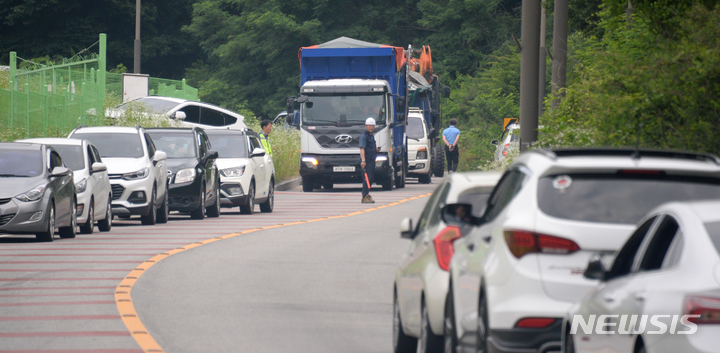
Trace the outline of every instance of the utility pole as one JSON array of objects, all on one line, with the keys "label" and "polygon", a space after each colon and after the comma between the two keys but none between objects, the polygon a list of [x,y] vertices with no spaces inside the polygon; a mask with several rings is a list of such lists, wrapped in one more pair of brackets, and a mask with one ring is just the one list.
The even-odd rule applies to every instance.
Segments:
[{"label": "utility pole", "polygon": [[133,73],[137,74],[141,73],[141,45],[140,32],[141,10],[141,0],[136,0],[136,23],[135,30],[134,53],[134,68]]},{"label": "utility pole", "polygon": [[626,10],[626,29],[631,29],[632,24],[632,20],[633,8],[630,0],[628,0],[628,2]]},{"label": "utility pole", "polygon": [[540,27],[539,70],[539,77],[538,110],[538,116],[542,116],[544,110],[544,106],[546,75],[546,28],[546,19],[545,0],[542,0],[541,21]]},{"label": "utility pole", "polygon": [[541,6],[541,0],[522,0],[521,57],[520,100],[520,148],[521,152],[527,150],[537,139],[538,115],[538,97],[539,61]]},{"label": "utility pole", "polygon": [[552,87],[554,98],[551,106],[553,110],[559,105],[564,93],[560,91],[566,87],[567,44],[568,28],[568,14],[569,4],[568,0],[555,0],[554,13],[553,56],[553,66]]}]

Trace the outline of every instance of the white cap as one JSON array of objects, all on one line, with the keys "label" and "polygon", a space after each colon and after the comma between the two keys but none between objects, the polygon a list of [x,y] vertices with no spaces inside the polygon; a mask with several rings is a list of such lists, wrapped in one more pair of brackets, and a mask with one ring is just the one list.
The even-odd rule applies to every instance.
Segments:
[{"label": "white cap", "polygon": [[369,117],[368,119],[367,117],[365,124],[366,126],[369,125],[375,126],[376,124],[375,120],[371,117]]}]

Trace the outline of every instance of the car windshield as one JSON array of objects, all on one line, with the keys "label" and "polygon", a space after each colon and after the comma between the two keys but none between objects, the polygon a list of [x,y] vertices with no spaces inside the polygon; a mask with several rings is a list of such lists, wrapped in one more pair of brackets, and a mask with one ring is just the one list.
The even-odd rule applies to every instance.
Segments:
[{"label": "car windshield", "polygon": [[371,117],[374,118],[377,124],[385,124],[386,107],[385,100],[383,95],[373,94],[375,95],[355,95],[333,96],[313,96],[309,97],[307,102],[302,105],[302,121],[304,125],[322,125],[343,126],[364,125],[367,118]]},{"label": "car windshield", "polygon": [[213,149],[217,151],[220,158],[248,158],[246,136],[237,134],[232,135],[226,134],[208,134],[209,139]]},{"label": "car windshield", "polygon": [[115,108],[123,111],[131,107],[137,108],[135,107],[144,105],[156,112],[161,113],[167,112],[172,109],[179,105],[180,103],[159,98],[149,97],[144,97],[121,105]]},{"label": "car windshield", "polygon": [[410,117],[407,122],[407,126],[406,131],[407,137],[413,139],[420,139],[424,137],[423,121],[419,118],[414,117]]},{"label": "car windshield", "polygon": [[40,150],[28,150],[6,149],[0,149],[0,177],[34,177],[42,174],[43,163],[42,160],[42,155]]},{"label": "car windshield", "polygon": [[85,160],[83,152],[83,149],[81,145],[52,145],[53,149],[55,149],[60,155],[63,161],[71,170],[76,171],[81,170],[85,168]]},{"label": "car windshield", "polygon": [[149,132],[150,135],[157,149],[166,153],[168,158],[171,159],[196,158],[197,154],[194,141],[194,136],[192,132],[180,133],[175,133],[171,134],[165,133]]},{"label": "car windshield", "polygon": [[713,179],[644,174],[622,176],[614,174],[608,175],[599,175],[557,175],[540,178],[538,186],[538,202],[541,211],[550,216],[577,221],[623,224],[635,224],[652,209],[666,202],[716,199],[720,198],[720,180]]},{"label": "car windshield", "polygon": [[144,156],[144,152],[140,136],[136,133],[109,133],[82,133],[72,137],[85,139],[91,142],[98,150],[102,158],[140,158]]},{"label": "car windshield", "polygon": [[714,245],[716,250],[720,253],[720,222],[708,222],[710,223],[705,223],[705,226],[708,233]]}]

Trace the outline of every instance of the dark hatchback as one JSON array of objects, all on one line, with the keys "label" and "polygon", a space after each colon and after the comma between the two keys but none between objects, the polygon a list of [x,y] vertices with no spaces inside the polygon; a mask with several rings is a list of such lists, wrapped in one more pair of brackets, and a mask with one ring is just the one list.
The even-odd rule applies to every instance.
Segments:
[{"label": "dark hatchback", "polygon": [[200,128],[195,127],[191,128],[156,128],[146,129],[158,150],[165,152],[168,156],[167,163],[169,182],[169,201],[170,211],[177,211],[190,214],[193,219],[202,219],[206,216],[211,217],[218,217],[220,213],[220,186],[218,169],[214,162],[218,157],[218,153],[212,149],[206,133]]},{"label": "dark hatchback", "polygon": [[76,192],[72,172],[66,167],[58,153],[47,145],[30,143],[0,143],[0,233],[23,234],[36,234],[36,238],[41,241],[53,241],[55,228],[59,227],[60,238],[75,238],[77,226],[76,213]]}]

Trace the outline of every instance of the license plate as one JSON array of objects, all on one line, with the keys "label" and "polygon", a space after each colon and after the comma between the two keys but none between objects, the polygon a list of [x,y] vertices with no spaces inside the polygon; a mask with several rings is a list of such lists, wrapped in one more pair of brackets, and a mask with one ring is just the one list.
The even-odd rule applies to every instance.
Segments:
[{"label": "license plate", "polygon": [[353,166],[337,166],[333,167],[333,169],[334,172],[353,172],[355,171],[355,167]]}]

